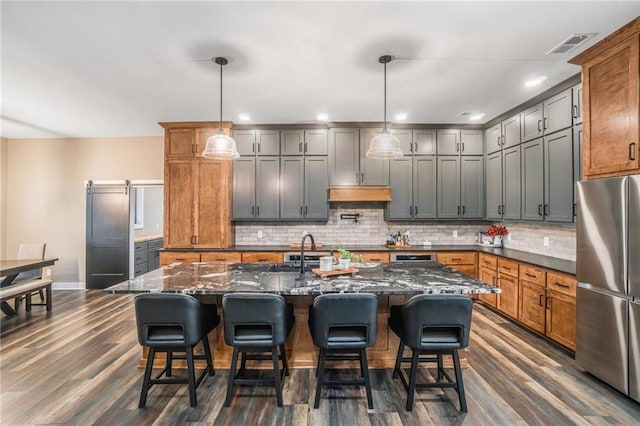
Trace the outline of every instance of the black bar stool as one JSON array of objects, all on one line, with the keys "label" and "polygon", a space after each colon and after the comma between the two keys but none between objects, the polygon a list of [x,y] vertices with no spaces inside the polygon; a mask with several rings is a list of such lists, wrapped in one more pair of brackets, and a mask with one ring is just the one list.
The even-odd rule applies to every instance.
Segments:
[{"label": "black bar stool", "polygon": [[[400,339],[396,362],[393,374],[394,379],[399,376],[408,394],[406,407],[407,411],[411,411],[413,407],[414,396],[416,387],[427,388],[453,388],[458,392],[461,412],[466,412],[467,408],[458,350],[468,346],[470,331],[473,301],[466,296],[458,295],[420,295],[412,297],[405,305],[391,307],[388,323],[393,332],[397,334]],[[428,383],[417,383],[417,371],[419,362],[437,362],[437,381]],[[452,380],[442,366],[442,358],[443,354],[451,354],[453,358],[456,381]],[[411,362],[411,367],[409,381],[401,370],[401,362]],[[405,345],[412,349],[412,358],[403,357]],[[420,358],[420,355],[435,355],[435,358]],[[448,380],[443,382],[443,376]]]},{"label": "black bar stool", "polygon": [[[141,345],[149,347],[142,388],[139,404],[140,409],[145,407],[148,391],[155,384],[189,384],[190,406],[197,406],[196,388],[203,380],[208,372],[211,377],[215,374],[207,334],[219,324],[220,319],[217,313],[217,308],[215,304],[202,304],[197,300],[189,295],[168,293],[149,293],[136,296],[134,302],[138,336],[138,340]],[[172,359],[187,359],[187,378],[172,378]],[[151,378],[154,359],[157,352],[166,352],[166,366],[155,378]],[[207,367],[196,380],[194,364],[194,359],[206,359]],[[205,355],[194,355],[193,349],[201,341]],[[174,352],[185,353],[181,355],[175,355]],[[164,373],[166,378],[160,379]]]},{"label": "black bar stool", "polygon": [[[282,407],[282,383],[284,376],[289,374],[284,344],[295,322],[293,311],[293,305],[287,304],[282,296],[273,294],[249,293],[230,293],[224,295],[222,302],[223,306],[225,343],[233,348],[233,353],[226,397],[224,407],[231,406],[234,385],[271,385],[275,387],[278,407]],[[261,379],[249,378],[245,376],[247,360],[270,360],[273,364],[273,379]],[[240,370],[236,372],[238,355],[241,354],[241,365]],[[282,360],[283,367],[281,372],[278,360]],[[263,355],[270,350],[271,355]]]},{"label": "black bar stool", "polygon": [[[364,385],[366,389],[368,408],[373,410],[373,405],[367,359],[366,348],[374,345],[376,340],[377,327],[377,312],[378,300],[374,294],[360,293],[356,294],[327,294],[316,297],[310,309],[309,325],[314,344],[320,349],[318,362],[317,381],[314,408],[319,408],[322,386]],[[326,360],[360,360],[360,372],[364,380],[346,380],[332,381],[323,379]]]}]

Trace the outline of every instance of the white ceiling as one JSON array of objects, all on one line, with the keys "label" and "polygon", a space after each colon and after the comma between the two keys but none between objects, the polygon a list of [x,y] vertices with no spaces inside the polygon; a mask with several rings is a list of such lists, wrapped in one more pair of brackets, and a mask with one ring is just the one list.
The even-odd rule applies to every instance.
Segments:
[{"label": "white ceiling", "polygon": [[[369,3],[249,2],[1,2],[1,136],[12,138],[51,137],[105,137],[162,135],[159,121],[201,121],[219,119],[219,68],[210,58],[224,55],[231,61],[224,69],[224,119],[239,123],[238,113],[250,114],[250,123],[313,123],[318,113],[327,112],[330,121],[382,121],[383,68],[377,59],[383,53],[399,58],[388,65],[388,113],[391,120],[398,111],[407,113],[409,123],[463,123],[469,120],[458,116],[462,111],[486,113],[483,123],[581,71],[567,60],[640,14],[640,2],[373,2]],[[552,55],[544,54],[572,33],[599,33],[570,54]],[[549,77],[540,87],[524,88],[524,81],[539,74]]]}]

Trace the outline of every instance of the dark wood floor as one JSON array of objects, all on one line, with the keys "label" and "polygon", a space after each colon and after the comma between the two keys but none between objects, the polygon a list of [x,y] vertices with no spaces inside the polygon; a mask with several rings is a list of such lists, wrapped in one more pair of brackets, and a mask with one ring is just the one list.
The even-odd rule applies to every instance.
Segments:
[{"label": "dark wood floor", "polygon": [[[576,369],[573,359],[544,340],[531,334],[481,306],[475,308],[471,344],[467,352],[469,368],[464,370],[469,413],[459,414],[456,393],[451,390],[419,390],[413,413],[404,411],[406,394],[397,380],[392,380],[390,370],[372,370],[374,409],[368,412],[363,388],[325,389],[319,410],[312,409],[315,380],[313,369],[295,369],[285,381],[283,408],[277,409],[273,390],[266,388],[240,388],[230,408],[222,408],[229,370],[218,370],[215,378],[207,377],[198,390],[199,406],[190,409],[186,385],[157,386],[151,390],[146,409],[137,409],[142,372],[138,367],[141,351],[137,343],[131,296],[108,296],[95,291],[55,291],[53,311],[49,314],[41,307],[34,307],[30,315],[21,310],[18,316],[1,320],[0,377],[0,424],[169,424],[204,423],[246,425],[322,425],[355,424],[359,425],[498,424],[640,424],[640,405]],[[429,370],[423,369],[420,374],[426,379],[431,377]]]}]

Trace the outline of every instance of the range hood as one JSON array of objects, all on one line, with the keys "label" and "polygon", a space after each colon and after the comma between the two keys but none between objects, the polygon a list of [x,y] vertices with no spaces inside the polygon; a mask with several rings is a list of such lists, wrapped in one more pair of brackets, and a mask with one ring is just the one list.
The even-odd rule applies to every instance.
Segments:
[{"label": "range hood", "polygon": [[364,201],[385,202],[391,201],[391,187],[387,186],[335,186],[329,188],[329,202],[360,202]]}]

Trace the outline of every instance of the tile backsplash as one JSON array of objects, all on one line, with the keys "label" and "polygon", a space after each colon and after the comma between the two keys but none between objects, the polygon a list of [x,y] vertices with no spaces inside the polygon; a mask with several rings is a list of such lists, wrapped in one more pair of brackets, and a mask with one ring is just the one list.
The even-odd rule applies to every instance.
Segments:
[{"label": "tile backsplash", "polygon": [[[236,245],[287,245],[293,242],[299,242],[304,232],[312,233],[316,241],[329,245],[360,246],[383,245],[391,232],[407,230],[410,234],[410,241],[413,246],[420,246],[425,241],[429,241],[433,244],[475,244],[477,233],[485,230],[490,222],[436,222],[426,223],[404,222],[385,222],[383,207],[363,208],[345,203],[330,210],[330,216],[327,222],[294,223],[268,222],[236,223]],[[505,239],[504,246],[510,248],[572,260],[575,260],[576,242],[575,224],[536,224],[517,222],[504,222],[511,233],[511,240]],[[340,214],[360,214],[357,223],[350,219],[341,219]],[[544,237],[549,237],[549,246],[544,246]],[[258,231],[262,231],[262,237],[258,238]]]}]

